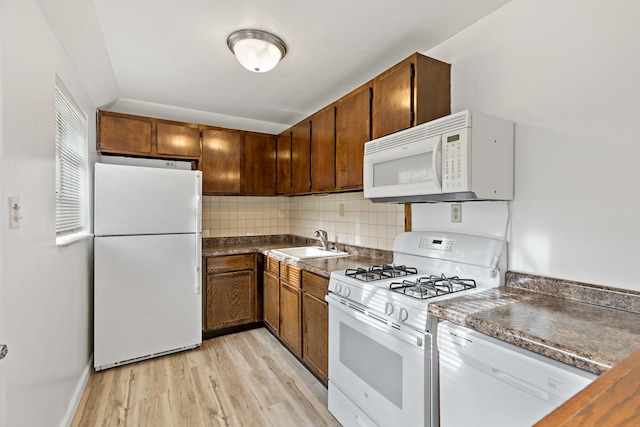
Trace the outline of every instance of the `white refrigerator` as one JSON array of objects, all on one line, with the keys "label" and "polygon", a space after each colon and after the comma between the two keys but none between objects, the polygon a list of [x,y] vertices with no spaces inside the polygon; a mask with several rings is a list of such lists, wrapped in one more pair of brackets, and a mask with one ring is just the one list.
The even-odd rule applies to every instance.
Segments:
[{"label": "white refrigerator", "polygon": [[201,172],[197,171],[130,166],[98,163],[95,167],[94,254],[94,368],[100,370],[196,347],[201,344],[202,331],[201,262]]}]

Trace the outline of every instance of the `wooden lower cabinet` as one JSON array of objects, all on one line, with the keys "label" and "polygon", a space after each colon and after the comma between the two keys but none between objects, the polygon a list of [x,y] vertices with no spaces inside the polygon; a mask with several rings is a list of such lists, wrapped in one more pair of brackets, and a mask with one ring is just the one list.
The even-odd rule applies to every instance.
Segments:
[{"label": "wooden lower cabinet", "polygon": [[328,306],[324,298],[327,294],[329,279],[300,269],[278,261],[272,258],[266,257],[264,265],[263,282],[263,318],[265,326],[297,357],[326,385],[328,380]]},{"label": "wooden lower cabinet", "polygon": [[280,293],[279,270],[279,262],[271,258],[267,257],[265,261],[263,277],[263,320],[267,328],[271,330],[275,335],[279,336],[280,312]]},{"label": "wooden lower cabinet", "polygon": [[303,346],[302,359],[309,368],[326,384],[328,380],[328,305],[324,298],[328,292],[329,279],[303,270],[302,275],[302,323],[303,327],[302,336]]},{"label": "wooden lower cabinet", "polygon": [[256,254],[248,255],[235,255],[206,258],[206,268],[203,297],[203,328],[205,332],[218,330],[230,327],[248,324],[259,321],[256,273]]},{"label": "wooden lower cabinet", "polygon": [[279,337],[297,357],[302,358],[302,339],[301,316],[301,301],[300,278],[301,270],[297,268],[285,264],[281,264],[280,275],[280,314]]}]

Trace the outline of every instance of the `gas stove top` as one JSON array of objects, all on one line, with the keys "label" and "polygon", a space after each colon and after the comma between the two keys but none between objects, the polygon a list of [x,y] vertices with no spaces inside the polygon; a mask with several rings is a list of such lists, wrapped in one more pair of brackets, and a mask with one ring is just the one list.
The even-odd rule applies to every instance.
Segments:
[{"label": "gas stove top", "polygon": [[401,322],[419,330],[427,330],[427,313],[428,303],[481,289],[501,286],[504,282],[504,274],[506,270],[506,260],[501,256],[503,251],[503,241],[498,239],[445,232],[422,231],[401,233],[394,242],[394,263],[389,265],[377,265],[369,267],[356,267],[342,271],[332,271],[329,286],[330,295],[340,299],[346,304],[350,303],[380,315],[391,317],[394,321]]},{"label": "gas stove top", "polygon": [[414,280],[404,280],[400,282],[392,282],[389,287],[391,291],[397,292],[418,299],[427,299],[450,294],[476,288],[476,282],[472,279],[462,279],[457,276],[446,277],[443,273],[439,276],[433,275],[418,278]]},{"label": "gas stove top", "polygon": [[357,267],[353,269],[348,269],[345,271],[345,275],[366,282],[399,277],[417,274],[417,269],[412,267],[407,267],[403,265],[398,266],[396,265],[382,264],[384,265],[375,265],[367,268],[363,267]]}]

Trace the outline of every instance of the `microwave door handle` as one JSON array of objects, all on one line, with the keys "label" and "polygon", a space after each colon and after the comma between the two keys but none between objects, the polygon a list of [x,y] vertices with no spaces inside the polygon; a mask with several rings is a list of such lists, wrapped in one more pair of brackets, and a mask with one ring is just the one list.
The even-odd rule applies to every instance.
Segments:
[{"label": "microwave door handle", "polygon": [[440,192],[442,189],[441,185],[442,163],[442,157],[441,150],[442,146],[440,136],[434,146],[432,160],[432,174],[436,189]]}]

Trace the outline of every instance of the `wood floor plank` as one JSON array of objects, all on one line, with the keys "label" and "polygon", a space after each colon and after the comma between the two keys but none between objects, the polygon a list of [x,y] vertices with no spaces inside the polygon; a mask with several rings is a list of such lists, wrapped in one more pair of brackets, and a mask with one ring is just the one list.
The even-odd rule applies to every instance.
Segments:
[{"label": "wood floor plank", "polygon": [[340,426],[326,409],[327,389],[265,329],[261,328],[207,340],[199,348],[171,355],[92,373],[72,423],[72,427],[115,426],[137,426],[172,427],[176,426],[267,427]]}]

